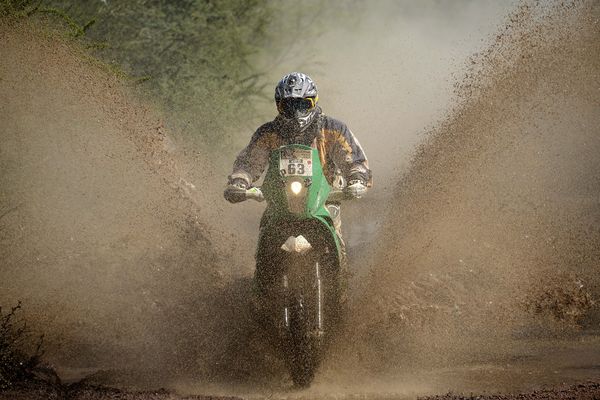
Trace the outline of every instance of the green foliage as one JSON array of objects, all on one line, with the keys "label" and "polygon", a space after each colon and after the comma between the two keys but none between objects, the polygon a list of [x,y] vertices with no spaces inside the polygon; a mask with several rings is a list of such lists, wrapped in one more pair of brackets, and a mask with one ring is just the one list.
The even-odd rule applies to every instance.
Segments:
[{"label": "green foliage", "polygon": [[61,9],[52,7],[43,7],[41,0],[34,1],[32,0],[0,0],[0,17],[17,19],[29,17],[35,14],[45,14],[57,16],[60,20],[64,21],[71,30],[72,37],[83,36],[88,28],[94,24],[95,20],[91,20],[87,23],[83,25],[78,24],[73,18]]},{"label": "green foliage", "polygon": [[257,11],[253,6],[259,2],[227,1],[214,2],[201,0],[167,1],[145,0],[80,2],[59,0],[50,2],[58,8],[64,9],[79,20],[93,18],[98,21],[87,37],[108,45],[97,53],[105,61],[121,66],[138,83],[142,83],[168,112],[174,122],[203,120],[203,125],[200,129],[213,132],[222,130],[224,116],[233,114],[234,103],[229,98],[236,98],[242,87],[237,85],[244,80],[244,73],[247,68],[247,58],[255,51],[251,40],[247,40],[263,29],[265,14]]},{"label": "green foliage", "polygon": [[[198,137],[217,152],[236,140],[226,132],[240,131],[246,134],[263,118],[257,115],[257,106],[272,102],[272,92],[275,82],[269,72],[281,64],[302,66],[310,64],[312,55],[307,49],[332,19],[344,14],[344,7],[329,4],[324,0],[308,0],[300,4],[292,0],[107,0],[0,0],[0,12],[13,15],[50,15],[58,17],[66,24],[73,36],[85,36],[89,45],[106,64],[123,71],[132,81],[148,92],[169,117],[169,124],[190,136]],[[77,21],[90,21],[84,24]]]},{"label": "green foliage", "polygon": [[33,369],[38,366],[42,353],[41,349],[43,341],[43,336],[40,336],[32,351],[28,353],[27,349],[32,347],[32,339],[25,323],[20,323],[17,319],[17,314],[21,309],[20,301],[16,306],[12,307],[9,312],[4,315],[0,306],[0,389],[4,389],[15,383],[31,378]]},{"label": "green foliage", "polygon": [[[88,38],[109,45],[98,53],[106,62],[119,64],[132,76],[141,76],[144,85],[165,109],[171,124],[193,135],[198,135],[213,148],[228,145],[231,141],[225,133],[239,124],[254,125],[256,104],[270,97],[274,83],[266,80],[266,73],[287,57],[296,57],[300,63],[306,58],[296,55],[293,50],[297,45],[318,34],[317,22],[323,14],[324,0],[312,0],[307,7],[299,7],[292,1],[242,0],[130,0],[84,1],[62,0],[48,0],[49,4],[65,10],[79,20],[95,19],[97,23],[86,34]],[[270,61],[265,63],[257,62],[266,59]]]},{"label": "green foliage", "polygon": [[16,17],[27,16],[37,5],[38,1],[28,0],[0,0],[0,17]]},{"label": "green foliage", "polygon": [[40,7],[38,6],[30,11],[30,14],[34,12],[44,13],[54,15],[59,17],[68,25],[72,32],[72,35],[76,37],[83,36],[89,27],[95,23],[95,20],[91,20],[87,23],[83,25],[78,24],[72,17],[62,10],[57,8],[49,7]]}]

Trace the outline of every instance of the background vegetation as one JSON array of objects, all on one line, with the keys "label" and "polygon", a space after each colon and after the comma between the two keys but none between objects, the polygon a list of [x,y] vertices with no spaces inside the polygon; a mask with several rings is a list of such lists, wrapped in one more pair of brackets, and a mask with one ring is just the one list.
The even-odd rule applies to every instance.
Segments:
[{"label": "background vegetation", "polygon": [[28,330],[26,324],[18,319],[18,313],[21,309],[21,304],[19,303],[4,314],[0,306],[0,390],[7,388],[15,383],[32,378],[35,370],[40,362],[42,351],[43,336],[40,336],[36,342],[33,338],[31,334]]},{"label": "background vegetation", "polygon": [[151,97],[164,109],[171,127],[189,137],[199,139],[211,149],[218,150],[235,142],[235,132],[252,130],[261,118],[257,118],[257,106],[271,101],[274,82],[267,75],[269,71],[290,58],[295,59],[299,68],[316,61],[305,48],[311,41],[316,40],[332,16],[347,13],[350,6],[333,7],[322,0],[310,0],[301,4],[288,0],[179,0],[175,1],[157,0],[44,0],[39,4],[62,11],[85,29],[87,38],[92,40],[100,58],[119,67],[149,92]]}]

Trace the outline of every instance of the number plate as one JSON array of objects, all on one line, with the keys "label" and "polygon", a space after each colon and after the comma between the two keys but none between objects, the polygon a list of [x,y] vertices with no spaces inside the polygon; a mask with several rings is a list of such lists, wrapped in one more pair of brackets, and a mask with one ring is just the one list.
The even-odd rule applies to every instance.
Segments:
[{"label": "number plate", "polygon": [[291,150],[285,150],[280,153],[280,170],[283,176],[312,176],[312,154],[311,150],[295,149]]}]

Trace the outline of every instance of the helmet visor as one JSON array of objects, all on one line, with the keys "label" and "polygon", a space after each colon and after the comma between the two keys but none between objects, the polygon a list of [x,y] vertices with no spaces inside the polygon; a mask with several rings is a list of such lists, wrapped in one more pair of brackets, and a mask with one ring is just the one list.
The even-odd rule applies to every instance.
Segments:
[{"label": "helmet visor", "polygon": [[288,118],[293,118],[297,116],[305,115],[311,110],[315,107],[315,100],[311,97],[306,98],[287,98],[282,100],[280,106],[280,110],[283,115]]}]

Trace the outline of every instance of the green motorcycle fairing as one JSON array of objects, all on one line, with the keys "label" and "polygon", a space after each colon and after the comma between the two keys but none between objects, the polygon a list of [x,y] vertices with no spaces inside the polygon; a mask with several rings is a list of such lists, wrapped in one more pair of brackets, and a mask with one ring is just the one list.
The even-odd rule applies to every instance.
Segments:
[{"label": "green motorcycle fairing", "polygon": [[294,144],[280,147],[272,152],[270,156],[268,169],[262,186],[262,190],[267,206],[262,218],[257,257],[260,256],[261,249],[265,246],[275,246],[279,247],[284,243],[264,243],[265,239],[270,241],[276,238],[279,242],[287,234],[279,235],[273,233],[285,226],[293,226],[298,227],[293,231],[303,235],[302,227],[311,226],[321,231],[335,247],[338,263],[341,259],[341,249],[340,240],[333,226],[332,219],[326,205],[331,188],[324,174],[320,160],[318,150],[304,145]]}]

